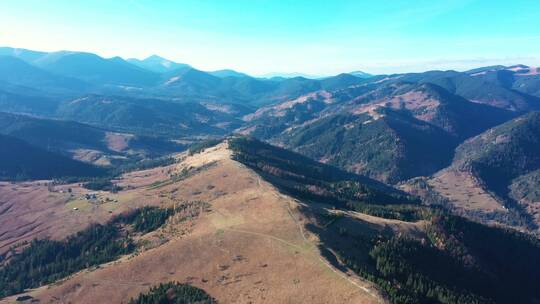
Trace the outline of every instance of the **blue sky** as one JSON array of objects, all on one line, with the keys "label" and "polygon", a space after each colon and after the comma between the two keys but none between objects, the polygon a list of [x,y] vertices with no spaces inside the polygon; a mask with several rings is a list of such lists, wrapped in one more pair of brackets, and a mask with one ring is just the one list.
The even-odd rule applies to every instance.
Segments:
[{"label": "blue sky", "polygon": [[62,50],[90,51],[106,57],[117,56],[143,58],[152,54],[157,54],[175,61],[187,63],[204,70],[230,68],[257,75],[273,72],[300,72],[318,75],[327,75],[356,70],[378,73],[421,71],[433,69],[462,69],[495,64],[516,64],[540,65],[540,1],[536,0],[377,0],[180,0],[176,1],[116,0],[46,0],[0,0],[0,45],[49,51]]}]

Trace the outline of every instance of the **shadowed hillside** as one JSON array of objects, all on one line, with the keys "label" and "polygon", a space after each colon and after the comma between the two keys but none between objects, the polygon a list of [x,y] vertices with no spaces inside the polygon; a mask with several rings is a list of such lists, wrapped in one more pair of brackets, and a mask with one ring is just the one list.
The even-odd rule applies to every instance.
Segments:
[{"label": "shadowed hillside", "polygon": [[0,135],[0,179],[6,180],[19,179],[17,180],[34,179],[49,179],[62,177],[81,176],[85,177],[98,176],[104,174],[103,170],[96,167],[73,160],[67,157],[52,153],[29,144],[21,140],[8,136]]}]

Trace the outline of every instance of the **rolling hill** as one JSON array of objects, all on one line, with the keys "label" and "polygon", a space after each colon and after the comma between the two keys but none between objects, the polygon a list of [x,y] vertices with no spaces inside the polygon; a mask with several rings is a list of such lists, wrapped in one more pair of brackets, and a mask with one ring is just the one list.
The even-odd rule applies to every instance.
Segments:
[{"label": "rolling hill", "polygon": [[[98,194],[99,204],[80,198],[89,193],[75,184],[57,185],[54,192],[48,192],[43,185],[34,183],[6,186],[0,183],[0,198],[9,197],[0,216],[0,251],[9,244],[41,237],[14,255],[0,271],[10,282],[0,290],[10,301],[22,295],[41,301],[55,300],[88,303],[107,301],[119,302],[155,291],[151,286],[175,281],[194,286],[193,292],[206,294],[220,303],[239,301],[264,302],[359,303],[507,303],[514,300],[532,304],[540,298],[535,283],[540,271],[540,265],[535,257],[540,253],[538,240],[525,234],[471,222],[438,209],[421,206],[417,200],[376,181],[315,162],[298,154],[245,137],[232,137],[217,145],[177,156],[177,163],[144,171],[127,173],[117,181],[123,190],[116,193],[102,192]],[[46,217],[41,207],[29,201],[29,192],[34,198],[48,194]],[[25,286],[38,287],[40,279],[51,284],[16,295],[18,281]],[[44,266],[31,273],[17,270],[27,267],[29,261]],[[90,254],[80,255],[79,242],[95,249]],[[94,266],[91,271],[76,271],[86,264]],[[41,229],[22,229],[30,225]],[[40,254],[49,252],[53,258]]]}]

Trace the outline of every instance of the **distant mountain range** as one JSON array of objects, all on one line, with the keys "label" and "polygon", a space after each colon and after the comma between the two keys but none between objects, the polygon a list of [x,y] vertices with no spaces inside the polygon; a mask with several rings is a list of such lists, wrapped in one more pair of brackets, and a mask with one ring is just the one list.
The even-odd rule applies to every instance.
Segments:
[{"label": "distant mountain range", "polygon": [[[0,47],[0,299],[10,302],[122,302],[139,293],[143,303],[147,289],[159,299],[175,297],[170,284],[152,288],[146,285],[164,281],[193,283],[224,303],[239,301],[267,302],[374,303],[539,303],[540,211],[540,69],[522,65],[481,67],[467,71],[433,71],[374,76],[359,71],[327,77],[292,74],[258,78],[232,70],[204,71],[154,55],[144,59],[104,58],[91,53],[63,51],[50,53]],[[117,274],[135,274],[129,279],[147,283],[128,284],[117,278]],[[95,288],[97,282],[108,282],[104,288]],[[186,294],[202,290],[187,288]]]},{"label": "distant mountain range", "polygon": [[163,73],[170,72],[184,68],[189,68],[190,66],[186,64],[178,63],[171,61],[156,55],[152,55],[143,60],[135,59],[136,58],[127,59],[127,62],[131,63],[142,68],[158,73]]},{"label": "distant mountain range", "polygon": [[[5,90],[11,93],[22,93],[31,89],[43,91],[47,95],[54,93],[72,97],[88,93],[129,95],[133,96],[164,97],[176,98],[188,101],[209,101],[221,103],[265,104],[297,97],[301,95],[324,87],[323,82],[331,82],[332,77],[316,80],[298,76],[292,77],[257,78],[232,70],[224,70],[205,72],[196,69],[187,64],[177,63],[155,55],[142,60],[132,59],[125,60],[119,57],[105,58],[90,53],[63,51],[49,53],[3,47],[0,51],[0,67],[4,74],[0,73],[0,90]],[[351,76],[355,83],[361,83],[364,77]],[[350,81],[342,85],[351,85]],[[340,86],[339,81],[334,84]]]},{"label": "distant mountain range", "polygon": [[[0,47],[0,111],[20,116],[14,129],[5,124],[5,135],[14,136],[44,149],[41,137],[58,144],[57,153],[94,163],[108,164],[119,156],[131,159],[163,155],[186,147],[189,143],[236,133],[246,134],[300,153],[310,158],[355,173],[363,174],[388,184],[402,184],[411,179],[435,175],[453,164],[471,138],[475,138],[527,113],[540,110],[540,69],[523,65],[483,67],[463,72],[453,71],[433,71],[385,75],[370,75],[359,71],[328,77],[282,75],[270,78],[257,78],[232,70],[204,71],[154,55],[142,60],[116,57],[107,59],[90,53],[64,51],[50,53]],[[498,194],[496,199],[520,201],[527,198],[537,183],[537,174],[533,171],[506,178],[503,184],[496,186],[486,180],[486,189]],[[68,119],[70,128],[98,135],[86,136],[91,142],[84,143],[61,137],[57,127],[50,127],[52,136],[42,136],[38,127],[31,128],[22,126],[51,126]],[[129,147],[120,152],[111,150],[104,142],[108,134],[121,134]],[[21,124],[22,115],[30,115],[34,121]],[[6,122],[14,121],[14,117],[2,114]]]},{"label": "distant mountain range", "polygon": [[274,73],[269,73],[263,74],[259,76],[260,78],[273,79],[285,79],[299,77],[310,79],[321,79],[326,77],[327,76],[318,75],[314,75],[302,73],[286,73],[272,72]]},{"label": "distant mountain range", "polygon": [[[275,79],[286,79],[300,77],[310,79],[322,79],[331,77],[332,76],[315,75],[300,73],[279,73],[275,72],[273,73],[269,73],[259,76],[260,78]],[[345,73],[359,78],[369,78],[375,76],[361,71],[352,71],[354,72]]]}]

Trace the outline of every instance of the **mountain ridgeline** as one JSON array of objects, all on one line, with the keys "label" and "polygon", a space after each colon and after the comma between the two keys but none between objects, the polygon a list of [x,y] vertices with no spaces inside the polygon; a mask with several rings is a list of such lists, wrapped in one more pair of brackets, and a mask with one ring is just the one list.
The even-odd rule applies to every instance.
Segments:
[{"label": "mountain ridgeline", "polygon": [[[154,55],[144,59],[104,58],[92,53],[64,51],[44,52],[2,47],[0,55],[0,250],[0,298],[26,293],[41,299],[71,302],[75,297],[99,303],[101,294],[129,303],[218,303],[223,299],[250,302],[356,301],[402,303],[540,303],[540,241],[540,69],[523,65],[483,67],[467,71],[433,71],[375,76],[359,71],[328,77],[255,77],[232,70],[204,71]],[[324,285],[328,297],[312,296],[316,282]],[[138,278],[120,286],[125,272]]]},{"label": "mountain ridgeline", "polygon": [[[263,178],[285,193],[290,195],[307,205],[301,209],[311,218],[317,219],[307,228],[321,239],[320,249],[336,267],[348,267],[362,277],[377,284],[391,303],[505,303],[515,300],[525,303],[535,303],[540,297],[534,282],[540,277],[540,264],[535,257],[540,253],[540,244],[537,238],[511,230],[486,226],[452,215],[442,209],[424,206],[412,197],[368,178],[345,172],[330,166],[315,162],[298,154],[246,137],[235,137],[227,139],[234,159],[254,170]],[[369,214],[377,217],[382,221],[388,220],[400,225],[414,225],[420,230],[413,234],[405,231],[394,232],[365,227],[364,221],[354,217],[350,210]],[[506,286],[494,292],[492,286]],[[333,253],[337,254],[339,261],[333,257]],[[508,263],[508,258],[515,262]],[[319,209],[324,206],[329,209]]]},{"label": "mountain ridgeline", "polygon": [[539,193],[540,185],[538,174],[540,170],[540,157],[538,151],[540,151],[540,112],[531,112],[487,131],[466,141],[457,148],[455,157],[450,169],[462,172],[468,172],[478,181],[482,188],[492,194],[506,208],[518,211],[532,229],[536,230],[540,225],[540,216],[538,212]]},{"label": "mountain ridgeline", "polygon": [[516,113],[510,111],[472,102],[453,94],[434,84],[423,84],[394,83],[373,88],[367,86],[363,88],[353,87],[331,93],[314,95],[292,102],[269,106],[261,109],[248,117],[247,133],[275,142],[315,159],[338,166],[347,170],[368,175],[385,182],[396,183],[416,176],[429,175],[449,165],[452,159],[454,149],[465,139],[475,135],[515,117]]},{"label": "mountain ridgeline", "polygon": [[486,186],[501,197],[508,198],[509,186],[514,179],[540,169],[540,116],[540,112],[533,112],[496,127],[483,134],[468,140],[457,148],[454,165],[464,168],[469,167],[483,182]]},{"label": "mountain ridgeline", "polygon": [[415,203],[414,199],[401,192],[372,179],[343,171],[334,167],[319,163],[301,155],[270,145],[249,137],[234,137],[228,140],[229,147],[233,152],[234,159],[259,172],[264,177],[285,191],[301,198],[307,198],[322,202],[331,202],[337,206],[351,205],[355,202],[377,205],[387,205],[409,203]]},{"label": "mountain ridgeline", "polygon": [[[177,178],[177,182],[193,178],[196,186],[200,184],[202,176],[214,168],[221,179],[247,169],[249,182],[258,190],[257,195],[273,197],[277,194],[264,189],[276,189],[280,194],[279,202],[291,198],[290,203],[298,204],[298,214],[293,215],[289,205],[284,212],[290,216],[295,232],[300,224],[307,230],[300,229],[305,243],[312,238],[304,235],[315,234],[315,245],[334,271],[351,271],[360,278],[371,283],[382,299],[391,303],[507,303],[514,300],[523,303],[534,303],[540,300],[540,295],[535,283],[540,276],[540,263],[536,258],[540,253],[540,244],[536,237],[505,228],[485,226],[450,214],[442,208],[426,206],[416,198],[378,181],[317,162],[300,154],[277,147],[247,136],[231,136],[222,141],[213,141],[201,145],[179,160],[191,166],[198,161],[210,161],[206,164],[197,163],[202,168],[184,167],[184,179]],[[139,238],[148,240],[151,235],[160,238],[174,230],[169,225],[175,225],[175,214],[181,215],[180,223],[188,219],[198,221],[205,207],[210,212],[209,217],[219,216],[224,211],[211,212],[220,205],[211,203],[191,204],[181,203],[169,209],[146,207],[112,217],[104,225],[92,225],[63,241],[41,240],[31,242],[28,247],[11,252],[0,272],[7,283],[2,291],[4,296],[56,281],[86,267],[95,266],[131,254],[129,259],[94,270],[94,275],[101,271],[107,273],[109,267],[122,267],[139,259],[149,262],[162,246],[175,246],[176,241],[160,242],[140,256],[136,253],[150,242],[134,241]],[[190,303],[188,299],[205,303],[219,302],[200,288],[171,282],[158,285],[132,299],[130,303],[153,303],[158,300],[167,303]],[[262,234],[241,230],[234,223],[232,228],[221,228],[209,234],[219,240],[225,236],[237,242],[249,235],[261,237],[266,241],[274,239]],[[221,250],[188,255],[190,261],[198,265],[210,257],[223,258]],[[227,280],[229,265],[219,264],[215,280]],[[203,279],[188,278],[189,282],[212,288],[207,279],[210,274],[196,274]],[[241,264],[250,259],[238,254],[231,257],[227,250],[226,260]],[[254,207],[252,191],[242,204],[242,208]],[[211,197],[227,194],[221,190],[215,193],[213,187],[204,186]],[[294,248],[295,255],[304,255],[302,247],[287,243]],[[220,169],[226,162],[223,155],[230,155],[227,172]],[[153,187],[144,186],[136,191],[150,191]],[[267,269],[269,264],[260,264],[256,268]],[[262,187],[263,180],[274,188]],[[82,272],[75,277],[85,276],[92,272]],[[182,238],[191,236],[186,229]],[[505,286],[493,291],[493,286]],[[195,233],[196,240],[204,239]],[[165,188],[160,188],[158,193],[164,193]],[[266,225],[258,219],[257,225]],[[162,264],[164,259],[156,258]],[[169,268],[169,274],[176,274]]]}]

